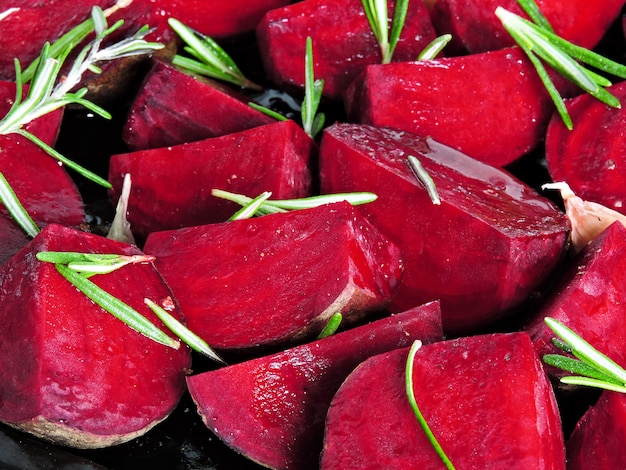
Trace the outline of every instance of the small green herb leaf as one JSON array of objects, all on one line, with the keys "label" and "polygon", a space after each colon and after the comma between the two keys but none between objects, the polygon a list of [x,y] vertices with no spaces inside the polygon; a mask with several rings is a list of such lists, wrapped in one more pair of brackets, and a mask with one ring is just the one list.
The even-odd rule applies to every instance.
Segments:
[{"label": "small green herb leaf", "polygon": [[408,8],[408,0],[397,0],[395,4],[395,9],[390,32],[389,29],[389,17],[387,0],[362,0],[362,5],[365,13],[375,37],[379,44],[382,56],[382,63],[386,64],[391,62],[393,55],[406,20]]},{"label": "small green herb leaf", "polygon": [[341,323],[343,318],[341,312],[335,312],[330,318],[325,326],[319,334],[317,339],[322,339],[332,335],[336,332],[339,327]]},{"label": "small green herb leaf", "polygon": [[273,110],[254,102],[248,102],[248,105],[254,109],[255,109],[279,121],[287,121],[288,119],[287,117]]},{"label": "small green herb leaf", "polygon": [[318,113],[318,109],[322,95],[324,83],[323,79],[314,79],[314,68],[313,61],[312,40],[308,36],[306,40],[305,65],[305,95],[301,110],[303,127],[306,133],[313,139],[323,128],[326,116],[322,113]]},{"label": "small green herb leaf", "polygon": [[176,54],[171,63],[192,73],[210,77],[237,85],[247,89],[261,90],[262,87],[248,79],[244,75],[229,55],[211,38],[203,35],[193,30],[175,18],[171,18],[167,21],[171,27],[187,45],[184,49],[192,58]]},{"label": "small green herb leaf", "polygon": [[408,159],[410,167],[419,181],[423,185],[427,192],[431,200],[434,205],[440,205],[441,201],[436,187],[434,182],[430,176],[427,172],[423,167],[421,163],[415,156],[409,155]]},{"label": "small green herb leaf", "polygon": [[271,192],[263,192],[258,196],[245,205],[238,211],[234,214],[227,220],[238,220],[247,219],[253,217],[257,212],[263,204],[271,196]]},{"label": "small green herb leaf", "polygon": [[439,54],[452,39],[452,35],[448,34],[443,35],[438,37],[426,46],[422,52],[419,55],[417,59],[420,60],[431,60],[436,58]]},{"label": "small green herb leaf", "polygon": [[420,425],[432,446],[448,470],[453,470],[455,467],[445,453],[443,449],[430,428],[417,403],[413,386],[413,374],[414,362],[416,354],[422,345],[421,341],[415,340],[410,349],[405,369],[405,384],[406,394],[411,407]]},{"label": "small green herb leaf", "polygon": [[22,230],[31,238],[35,237],[39,231],[38,227],[19,200],[13,189],[2,173],[0,173],[0,201],[7,209],[12,218],[16,221]]}]

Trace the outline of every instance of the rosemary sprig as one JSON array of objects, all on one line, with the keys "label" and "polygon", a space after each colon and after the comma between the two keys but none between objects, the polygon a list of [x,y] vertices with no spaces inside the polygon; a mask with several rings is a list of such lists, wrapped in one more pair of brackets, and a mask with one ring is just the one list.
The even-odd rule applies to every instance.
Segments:
[{"label": "rosemary sprig", "polygon": [[[556,354],[543,355],[543,361],[547,364],[579,375],[571,376],[565,376],[560,379],[562,383],[588,386],[626,393],[626,370],[609,358],[598,351],[581,337],[559,321],[548,316],[544,320],[548,326],[562,341],[553,341],[556,346],[571,353],[576,359],[566,357]],[[565,343],[564,349],[562,343]]]},{"label": "rosemary sprig", "polygon": [[237,220],[247,219],[253,217],[257,213],[264,202],[268,200],[271,196],[271,192],[264,192],[259,195],[248,203],[242,206],[242,208],[234,214],[228,220],[232,221]]},{"label": "rosemary sprig", "polygon": [[314,71],[312,45],[312,39],[308,36],[306,40],[305,63],[305,94],[301,109],[302,119],[302,124],[305,131],[312,139],[322,130],[325,121],[325,117],[324,113],[318,113],[318,109],[322,95],[324,83],[324,79],[314,79]]},{"label": "rosemary sprig", "polygon": [[248,102],[248,105],[254,109],[263,113],[279,121],[287,121],[288,119],[287,117],[267,107],[257,103],[253,102]]},{"label": "rosemary sprig", "polygon": [[[75,46],[72,42],[57,52],[55,47],[47,43],[43,48],[33,72],[33,76],[28,93],[22,99],[22,93],[25,82],[19,62],[15,59],[16,75],[16,98],[8,113],[0,121],[0,135],[18,134],[30,140],[59,161],[91,180],[107,188],[112,187],[107,181],[81,166],[70,161],[24,128],[26,124],[44,115],[70,104],[79,104],[107,120],[111,117],[103,108],[84,98],[87,92],[86,87],[74,92],[70,91],[80,82],[82,75],[88,70],[99,74],[98,63],[129,56],[150,53],[163,47],[163,44],[146,42],[144,38],[149,31],[145,26],[132,36],[102,49],[101,44],[104,39],[123,24],[122,19],[109,28],[103,10],[94,6],[91,18],[96,35],[95,39],[85,46],[80,52],[66,75],[61,79],[59,75],[64,62]],[[80,31],[78,37],[82,35],[84,28],[82,24],[77,27]],[[74,37],[74,33],[69,32],[70,36]]]},{"label": "rosemary sprig", "polygon": [[427,172],[423,167],[421,163],[415,156],[409,155],[408,158],[409,165],[411,169],[417,178],[424,187],[431,200],[434,205],[440,205],[441,201],[436,187],[434,182],[430,176]]},{"label": "rosemary sprig", "polygon": [[335,312],[330,318],[327,323],[319,334],[317,339],[322,339],[332,335],[337,331],[343,319],[341,312]]},{"label": "rosemary sprig", "polygon": [[206,76],[221,80],[246,88],[254,90],[262,90],[261,86],[246,78],[232,59],[216,41],[193,30],[175,18],[171,18],[167,21],[170,26],[186,44],[184,49],[192,58],[186,57],[176,53],[171,63],[193,73]]},{"label": "rosemary sprig", "polygon": [[554,34],[546,19],[542,16],[534,0],[518,0],[518,2],[538,24],[529,21],[500,7],[495,10],[495,14],[500,20],[505,28],[530,59],[536,69],[538,74],[555,105],[565,125],[571,130],[573,123],[563,100],[543,65],[542,60],[556,71],[594,97],[609,106],[617,108],[621,107],[620,101],[605,88],[612,85],[608,79],[585,67],[581,63],[588,65],[602,72],[622,78],[626,78],[626,67],[618,63],[563,39]]},{"label": "rosemary sprig", "polygon": [[390,63],[406,19],[408,8],[408,0],[400,0],[396,1],[394,13],[390,31],[388,24],[388,9],[387,0],[362,0],[363,7],[371,28],[379,44],[382,56],[382,64]]},{"label": "rosemary sprig", "polygon": [[454,470],[455,468],[436,438],[425,419],[417,403],[413,386],[413,372],[414,362],[416,354],[422,345],[421,341],[415,340],[410,348],[405,369],[405,384],[406,394],[412,409],[419,423],[427,438],[447,469]]},{"label": "rosemary sprig", "polygon": [[[316,207],[326,204],[342,201],[346,201],[353,205],[358,205],[372,202],[377,199],[377,195],[367,192],[360,192],[358,193],[343,193],[323,195],[309,197],[296,199],[272,200],[268,199],[263,200],[254,213],[254,215],[264,215]],[[232,201],[244,207],[254,203],[255,199],[239,194],[217,189],[213,189],[211,194],[216,197]]]},{"label": "rosemary sprig", "polygon": [[13,189],[8,182],[3,174],[0,172],[0,201],[7,209],[12,218],[16,221],[22,230],[31,238],[35,237],[39,231],[38,227],[19,200]]},{"label": "rosemary sprig", "polygon": [[145,263],[150,263],[154,261],[155,257],[151,255],[129,255],[107,254],[99,254],[72,252],[65,252],[48,251],[37,253],[36,257],[41,261],[57,264],[62,264],[75,271],[82,273],[87,276],[95,274],[108,274],[122,267],[130,264]]},{"label": "rosemary sprig", "polygon": [[427,45],[418,56],[417,59],[418,61],[423,60],[431,60],[436,58],[439,54],[452,39],[452,34],[445,34],[436,38]]}]

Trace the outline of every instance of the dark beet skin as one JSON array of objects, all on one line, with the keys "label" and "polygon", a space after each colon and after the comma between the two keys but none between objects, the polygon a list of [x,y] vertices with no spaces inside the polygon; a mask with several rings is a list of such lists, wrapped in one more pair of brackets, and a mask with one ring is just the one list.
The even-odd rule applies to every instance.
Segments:
[{"label": "dark beet skin", "polygon": [[273,355],[259,358],[228,367],[188,377],[187,382],[189,390],[206,425],[231,447],[259,464],[275,469],[316,469],[322,447],[325,417],[332,397],[348,374],[361,362],[370,356],[409,345],[418,338],[426,343],[443,340],[439,306],[435,302],[311,343],[289,349]]},{"label": "dark beet skin", "polygon": [[299,198],[311,195],[311,177],[309,165],[316,146],[306,133],[291,120],[266,125],[228,135],[177,146],[113,155],[110,161],[109,180],[113,185],[112,197],[115,202],[120,194],[125,173],[131,174],[132,187],[128,211],[128,218],[133,232],[146,237],[150,232],[225,221],[241,207],[211,195],[211,190],[215,188],[255,197],[265,191],[271,191],[273,199]]},{"label": "dark beet skin", "polygon": [[248,106],[248,100],[235,91],[212,80],[195,78],[182,72],[170,64],[156,59],[155,63],[133,104],[123,131],[124,140],[131,150],[140,150],[170,146],[224,135],[275,122],[274,119]]},{"label": "dark beet skin", "polygon": [[[183,345],[178,351],[159,344],[143,336],[97,306],[62,277],[53,264],[37,261],[35,254],[41,251],[73,251],[99,253],[140,254],[139,250],[135,247],[57,225],[50,225],[9,261],[0,272],[0,420],[53,442],[80,448],[95,448],[121,443],[144,433],[167,416],[174,409],[184,390],[185,371],[190,365],[190,353]],[[93,276],[90,280],[142,313],[157,325],[159,321],[144,304],[143,299],[147,297],[158,303],[172,295],[152,265],[138,264],[124,267],[110,274]]]},{"label": "dark beet skin", "polygon": [[[462,469],[565,469],[565,454],[559,415],[554,395],[529,338],[524,332],[469,337],[423,346],[416,354],[413,370],[413,385],[418,405],[428,424],[452,463]],[[357,367],[346,380],[333,399],[327,417],[325,439],[321,462],[321,469],[442,469],[443,465],[417,421],[405,393],[405,366],[408,355],[408,347],[370,358]]]},{"label": "dark beet skin", "polygon": [[567,442],[567,446],[568,470],[609,469],[619,469],[626,468],[626,452],[624,452],[624,442],[626,442],[626,395],[617,392],[604,391],[597,402],[579,421]]},{"label": "dark beet skin", "polygon": [[315,337],[333,314],[340,310],[347,326],[363,318],[369,313],[384,308],[390,301],[399,283],[402,267],[399,250],[366,221],[359,212],[347,203],[343,202],[312,209],[269,215],[258,218],[152,233],[147,238],[144,251],[157,257],[155,264],[176,296],[191,329],[217,349],[247,349],[259,346],[287,345]]},{"label": "dark beet skin", "polygon": [[[360,208],[372,223],[402,249],[405,271],[400,291],[390,307],[396,312],[434,299],[441,299],[444,330],[459,332],[472,330],[487,325],[527,299],[552,272],[564,255],[570,226],[564,214],[550,202],[504,171],[482,163],[430,139],[423,139],[406,132],[353,124],[335,124],[325,130],[320,148],[321,188],[324,193],[352,191],[370,191],[379,195],[377,200]],[[434,206],[422,185],[410,169],[407,159],[410,154],[417,157],[435,182],[442,204]]]},{"label": "dark beet skin", "polygon": [[[555,335],[544,322],[544,317],[551,317],[558,320],[580,335],[597,349],[621,364],[626,364],[626,329],[623,306],[626,302],[626,279],[623,274],[626,270],[626,228],[619,222],[615,222],[581,251],[576,259],[560,279],[552,294],[538,311],[534,319],[527,329],[540,356],[561,353],[551,342]],[[551,374],[561,376],[567,373],[557,369],[549,368]]]},{"label": "dark beet skin", "polygon": [[[476,53],[499,49],[513,45],[514,42],[494,13],[498,6],[525,17],[516,0],[436,0],[431,11],[432,22],[439,34],[451,33],[453,37],[453,46],[464,49],[472,53]],[[602,2],[592,2],[585,0],[536,0],[539,8],[549,21],[557,34],[566,39],[587,48],[593,48],[618,16],[625,0],[606,0]]]},{"label": "dark beet skin", "polygon": [[[626,110],[608,107],[590,95],[585,94],[567,101],[567,105],[574,127],[571,131],[566,128],[559,115],[555,115],[550,122],[546,138],[546,159],[550,175],[554,181],[566,181],[575,194],[585,200],[596,202],[626,214],[626,190],[624,183],[626,176],[626,141],[623,130],[626,125]],[[626,82],[621,82],[607,89],[623,102],[626,98]]]},{"label": "dark beet skin", "polygon": [[350,119],[355,122],[399,129],[430,137],[463,152],[472,157],[495,166],[504,166],[519,158],[543,140],[548,123],[554,111],[554,106],[535,70],[522,51],[513,48],[482,54],[433,60],[367,66],[346,91],[345,106]]},{"label": "dark beet skin", "polygon": [[[8,181],[23,205],[40,228],[53,222],[77,228],[84,220],[84,214],[82,198],[71,178],[55,159],[25,138],[14,134],[0,137],[0,171]],[[0,265],[4,264],[13,255],[29,242],[29,238],[8,213],[4,205],[0,204]],[[54,145],[61,124],[62,111],[59,110],[44,116],[28,124],[25,128],[50,145]],[[0,116],[4,116],[8,111],[15,97],[15,83],[0,82]]]},{"label": "dark beet skin", "polygon": [[[380,48],[366,17],[360,0],[308,0],[273,10],[264,16],[257,29],[257,38],[265,70],[272,81],[282,86],[304,87],[305,49],[307,35],[312,38],[315,78],[324,79],[324,95],[339,100],[349,84],[367,64],[380,63],[382,59]],[[424,2],[409,2],[406,22],[393,57],[394,61],[415,60],[419,53],[436,37]],[[390,0],[390,12],[396,3]]]},{"label": "dark beet skin", "polygon": [[231,0],[227,1],[221,0],[157,0],[160,9],[167,11],[167,16],[174,17],[193,29],[211,37],[217,38],[237,35],[254,31],[264,14],[270,10],[289,4],[289,0]]}]

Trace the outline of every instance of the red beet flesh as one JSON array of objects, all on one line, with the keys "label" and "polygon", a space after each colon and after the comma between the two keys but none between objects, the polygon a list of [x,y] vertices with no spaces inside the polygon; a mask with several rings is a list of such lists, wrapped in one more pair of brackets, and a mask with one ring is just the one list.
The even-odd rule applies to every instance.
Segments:
[{"label": "red beet flesh", "polygon": [[225,221],[241,206],[211,195],[211,189],[220,189],[255,197],[265,191],[271,191],[273,199],[299,198],[311,195],[311,178],[309,166],[315,145],[302,129],[292,121],[284,121],[257,127],[252,129],[215,138],[182,145],[115,155],[111,157],[109,179],[114,187],[112,200],[117,200],[121,192],[124,175],[129,173],[133,182],[129,203],[128,218],[134,233],[146,237],[150,232]]},{"label": "red beet flesh", "polygon": [[414,340],[419,339],[426,343],[442,340],[441,319],[438,303],[431,303],[318,341],[221,369],[189,377],[187,381],[190,392],[206,425],[229,445],[252,460],[270,468],[317,469],[322,443],[326,413],[332,397],[345,378],[360,362],[373,355],[408,345]]},{"label": "red beet flesh", "polygon": [[[563,213],[547,200],[502,170],[486,165],[429,139],[425,140],[405,132],[350,124],[335,124],[324,131],[320,150],[321,183],[323,192],[372,191],[380,196],[375,202],[360,207],[372,223],[402,250],[405,269],[402,286],[391,308],[398,311],[435,299],[441,299],[444,330],[465,331],[488,324],[525,300],[550,274],[564,254],[568,237],[569,224]],[[407,160],[408,155],[417,157],[434,182],[441,199],[441,205],[433,204],[423,186],[410,169]]]},{"label": "red beet flesh", "polygon": [[[137,248],[100,237],[51,224],[4,266],[0,272],[0,402],[0,420],[54,442],[75,447],[94,448],[121,443],[142,434],[167,417],[177,404],[184,390],[184,374],[190,363],[189,351],[184,347],[174,350],[145,337],[96,305],[61,276],[53,264],[38,261],[34,256],[39,251],[72,251],[102,253],[139,254]],[[136,264],[122,268],[111,274],[92,277],[93,281],[155,322],[160,322],[144,304],[144,296],[159,303],[171,295],[153,266]]]},{"label": "red beet flesh", "polygon": [[212,346],[219,349],[239,349],[265,345],[289,344],[316,336],[334,313],[340,310],[347,325],[362,318],[369,312],[385,307],[395,292],[401,273],[400,253],[396,246],[390,243],[349,204],[343,202],[312,209],[264,216],[259,218],[193,227],[149,234],[144,251],[157,257],[155,264],[176,296],[191,329],[202,337]]},{"label": "red beet flesh", "polygon": [[[413,385],[418,405],[429,426],[449,458],[458,468],[477,469],[508,469],[512,468],[565,469],[565,454],[559,415],[552,389],[528,336],[523,332],[469,337],[423,346],[416,354],[413,370]],[[398,468],[407,469],[440,469],[443,465],[414,416],[405,392],[405,368],[408,352],[406,348],[372,357],[360,365],[346,380],[333,399],[328,413],[321,468],[364,469]]]}]

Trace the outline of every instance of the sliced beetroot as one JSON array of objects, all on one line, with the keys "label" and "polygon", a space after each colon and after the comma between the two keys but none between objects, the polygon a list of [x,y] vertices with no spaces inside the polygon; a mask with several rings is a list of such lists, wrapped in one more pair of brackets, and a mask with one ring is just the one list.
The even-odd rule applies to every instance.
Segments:
[{"label": "sliced beetroot", "polygon": [[548,123],[553,113],[554,106],[534,68],[521,50],[512,48],[488,53],[423,61],[373,65],[367,66],[346,91],[345,105],[351,121],[383,127],[392,127],[432,138],[461,151],[472,157],[495,166],[505,166],[529,151],[543,140]]},{"label": "sliced beetroot", "polygon": [[146,237],[149,232],[226,221],[240,206],[211,195],[211,189],[215,188],[255,197],[265,191],[270,191],[275,199],[299,198],[311,195],[311,178],[309,166],[316,145],[299,126],[290,120],[266,125],[220,137],[164,148],[140,151],[112,156],[110,163],[109,180],[113,185],[113,200],[117,200],[121,192],[124,175],[129,173],[133,182],[128,212],[128,219],[134,232]]},{"label": "sliced beetroot", "polygon": [[587,411],[577,424],[567,443],[568,470],[605,469],[617,469],[626,468],[626,456],[623,445],[626,440],[626,395],[611,391],[604,391],[595,405]]},{"label": "sliced beetroot", "polygon": [[[540,356],[547,354],[557,354],[562,352],[551,343],[555,335],[544,322],[544,317],[551,317],[565,324],[601,352],[619,363],[626,364],[626,329],[623,306],[626,302],[626,280],[623,274],[626,269],[626,228],[620,223],[616,221],[597,238],[584,248],[560,280],[552,295],[538,311],[535,318],[527,328]],[[565,375],[562,371],[550,367],[550,374]]]},{"label": "sliced beetroot", "polygon": [[317,469],[323,438],[325,416],[332,397],[348,374],[361,362],[372,355],[410,345],[412,341],[419,339],[426,343],[442,340],[441,319],[438,303],[431,303],[318,341],[220,369],[188,377],[188,388],[206,425],[231,447],[259,464],[272,468]]},{"label": "sliced beetroot", "polygon": [[[40,228],[53,222],[77,228],[84,220],[84,214],[82,198],[72,180],[58,162],[26,138],[13,134],[0,137],[0,171],[10,184],[22,204]],[[4,206],[0,203],[0,266],[30,241],[28,237],[10,215]],[[50,145],[54,144],[60,127],[62,112],[56,111],[27,124],[26,129]],[[8,111],[15,96],[15,83],[0,82],[0,116],[4,116]]]},{"label": "sliced beetroot", "polygon": [[[559,415],[552,389],[528,336],[522,332],[468,337],[424,346],[416,353],[413,371],[413,386],[418,405],[427,423],[449,458],[458,468],[479,469],[565,469],[565,454]],[[405,366],[408,355],[408,347],[372,357],[361,364],[346,380],[333,399],[327,417],[321,468],[364,469],[396,468],[409,469],[437,469],[443,466],[412,411],[405,393]]]},{"label": "sliced beetroot", "polygon": [[243,95],[212,80],[195,78],[179,70],[170,64],[157,59],[132,107],[123,131],[123,138],[131,150],[140,150],[170,146],[219,136],[275,122],[274,119],[250,107]]},{"label": "sliced beetroot", "polygon": [[[546,139],[546,159],[550,175],[554,181],[565,181],[578,196],[586,200],[597,202],[620,212],[626,214],[626,190],[623,183],[626,177],[626,140],[622,131],[626,123],[626,110],[608,107],[590,95],[585,94],[570,100],[567,105],[574,126],[572,131],[567,129],[558,115],[553,116],[548,128]],[[607,89],[623,102],[626,98],[626,82],[621,82]]]},{"label": "sliced beetroot", "polygon": [[238,0],[234,1],[212,0],[156,0],[160,8],[167,11],[167,15],[176,18],[191,28],[208,36],[216,38],[238,35],[254,31],[264,14],[273,9],[282,7],[288,4],[290,0]]},{"label": "sliced beetroot", "polygon": [[[367,64],[380,63],[382,59],[380,48],[366,17],[361,0],[308,0],[272,10],[264,16],[257,29],[257,37],[264,67],[270,79],[281,86],[304,87],[304,80],[306,38],[311,36],[314,60],[315,76],[324,80],[324,95],[339,100],[349,84]],[[422,1],[409,2],[406,21],[393,57],[395,61],[414,60],[425,47],[436,37],[426,8]],[[389,1],[390,11],[394,9],[395,1]]]},{"label": "sliced beetroot", "polygon": [[341,202],[312,209],[269,215],[258,218],[152,233],[147,238],[145,252],[157,256],[156,265],[179,301],[190,328],[216,349],[247,349],[260,346],[293,344],[316,336],[334,313],[342,312],[346,326],[385,307],[391,299],[398,285],[402,267],[398,248],[383,237],[349,203]]},{"label": "sliced beetroot", "polygon": [[[473,53],[495,50],[513,45],[514,41],[504,29],[500,21],[493,13],[498,6],[520,15],[525,16],[517,0],[436,0],[431,11],[432,22],[439,34],[451,33],[457,49],[461,48]],[[625,0],[608,0],[601,3],[582,0],[537,0],[538,7],[551,24],[557,34],[566,39],[586,48],[593,48],[599,41],[619,14]]]},{"label": "sliced beetroot", "polygon": [[[33,241],[12,258],[0,271],[0,351],[0,421],[60,444],[81,448],[95,448],[121,443],[144,433],[167,416],[177,404],[184,390],[185,371],[190,365],[189,351],[183,347],[177,350],[159,344],[132,329],[96,305],[61,276],[53,264],[38,261],[34,255],[41,251],[73,251],[95,253],[140,254],[136,247],[53,224],[44,229]],[[136,264],[123,267],[111,274],[94,276],[91,280],[156,323],[158,319],[144,304],[144,297],[157,302],[165,301],[172,295],[152,265]]]},{"label": "sliced beetroot", "polygon": [[[444,328],[448,331],[467,331],[489,324],[526,300],[550,275],[565,253],[569,227],[566,217],[556,206],[504,171],[482,163],[430,139],[423,139],[406,132],[353,124],[335,124],[325,130],[320,147],[321,192],[370,191],[378,195],[377,201],[360,207],[372,224],[402,249],[405,271],[401,287],[391,306],[394,311],[400,311],[433,299],[441,299]],[[413,173],[408,163],[409,155],[416,157],[433,180],[441,201],[440,205],[433,204],[422,184]]]}]

